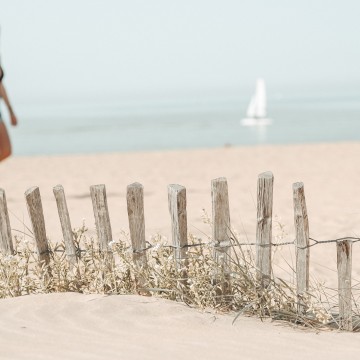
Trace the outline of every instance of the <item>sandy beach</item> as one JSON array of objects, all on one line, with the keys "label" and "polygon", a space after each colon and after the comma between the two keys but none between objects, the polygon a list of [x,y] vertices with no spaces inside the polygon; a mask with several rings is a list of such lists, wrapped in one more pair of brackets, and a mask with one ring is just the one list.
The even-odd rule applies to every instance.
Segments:
[{"label": "sandy beach", "polygon": [[232,324],[233,316],[215,314],[211,312],[201,312],[179,303],[154,298],[131,296],[84,295],[69,293],[25,296],[20,298],[0,300],[1,317],[0,322],[1,335],[0,342],[2,359],[112,359],[116,358],[149,360],[156,359],[269,359],[302,359],[312,357],[317,359],[336,360],[340,358],[358,359],[360,348],[358,334],[304,331],[290,328],[281,323],[262,322],[258,319],[242,317]]},{"label": "sandy beach", "polygon": [[[185,186],[187,190],[188,231],[204,239],[211,234],[211,228],[202,220],[203,208],[211,217],[211,179],[226,177],[228,181],[232,225],[242,241],[254,241],[256,216],[256,189],[258,173],[271,170],[274,175],[274,237],[285,241],[294,239],[292,185],[296,181],[304,181],[311,237],[318,240],[360,235],[360,169],[357,165],[360,143],[340,143],[279,146],[229,147],[212,149],[66,156],[14,157],[0,165],[0,187],[5,190],[12,229],[22,231],[25,225],[30,226],[23,193],[32,186],[40,186],[48,238],[54,242],[62,238],[55,200],[52,191],[53,186],[60,184],[64,186],[73,228],[81,226],[84,218],[90,234],[96,234],[89,190],[90,185],[105,184],[114,239],[118,238],[122,231],[128,232],[126,204],[126,186],[134,182],[142,182],[145,192],[145,215],[147,240],[158,233],[170,238],[170,220],[167,201],[167,185],[176,183]],[[2,358],[55,359],[59,358],[90,359],[110,358],[120,353],[128,359],[183,358],[242,358],[246,359],[269,358],[301,358],[312,355],[319,359],[337,359],[341,355],[351,359],[359,356],[360,347],[357,334],[322,333],[318,335],[289,328],[279,324],[262,323],[256,319],[241,318],[233,327],[231,315],[215,315],[188,308],[183,305],[157,299],[135,297],[65,294],[51,294],[1,300],[1,338]],[[312,247],[310,275],[332,287],[336,286],[336,253],[334,244]],[[279,249],[274,259],[274,274],[283,274],[284,261],[294,264],[294,249],[284,246]],[[356,243],[353,248],[353,282],[360,278],[359,247]],[[283,230],[277,225],[277,221],[283,226]]]}]

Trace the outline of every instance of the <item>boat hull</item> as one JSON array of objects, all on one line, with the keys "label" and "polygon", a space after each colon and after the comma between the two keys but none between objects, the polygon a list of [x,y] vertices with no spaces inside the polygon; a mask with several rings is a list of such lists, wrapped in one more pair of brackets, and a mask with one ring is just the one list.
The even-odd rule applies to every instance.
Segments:
[{"label": "boat hull", "polygon": [[240,123],[244,126],[261,126],[270,125],[272,122],[272,120],[268,118],[243,118]]}]

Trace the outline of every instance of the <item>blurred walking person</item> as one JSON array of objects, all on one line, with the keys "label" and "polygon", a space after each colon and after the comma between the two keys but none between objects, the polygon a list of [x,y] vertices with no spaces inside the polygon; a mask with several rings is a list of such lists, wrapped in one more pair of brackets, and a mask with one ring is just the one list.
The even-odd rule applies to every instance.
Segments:
[{"label": "blurred walking person", "polygon": [[[4,160],[11,155],[11,144],[9,136],[5,125],[2,119],[1,112],[0,115],[0,161]],[[13,110],[10,102],[5,88],[3,82],[4,73],[2,68],[0,64],[0,97],[4,102],[8,110],[10,118],[11,123],[12,127],[17,125],[17,119]]]}]

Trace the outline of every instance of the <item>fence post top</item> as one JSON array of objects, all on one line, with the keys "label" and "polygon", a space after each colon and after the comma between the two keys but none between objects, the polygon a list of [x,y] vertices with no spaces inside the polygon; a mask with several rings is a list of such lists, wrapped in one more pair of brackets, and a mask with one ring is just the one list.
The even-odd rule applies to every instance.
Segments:
[{"label": "fence post top", "polygon": [[134,182],[134,183],[128,185],[127,187],[128,189],[133,188],[143,188],[143,185],[142,184],[138,182]]},{"label": "fence post top", "polygon": [[26,197],[37,191],[39,191],[39,187],[37,186],[33,186],[26,190],[25,195]]},{"label": "fence post top", "polygon": [[53,191],[59,191],[64,190],[63,186],[60,184],[57,185],[53,187]]},{"label": "fence post top", "polygon": [[96,185],[92,185],[91,184],[90,189],[101,189],[105,188],[105,184],[98,184]]},{"label": "fence post top", "polygon": [[338,251],[340,251],[344,253],[346,253],[346,257],[349,258],[352,246],[352,241],[348,240],[339,240],[341,241],[337,241],[336,244]]},{"label": "fence post top", "polygon": [[218,177],[220,178],[212,179],[211,181],[212,185],[213,183],[222,182],[227,182],[227,178],[225,177]]},{"label": "fence post top", "polygon": [[300,189],[304,187],[304,183],[302,182],[297,182],[293,183],[293,189],[295,190]]},{"label": "fence post top", "polygon": [[260,173],[258,176],[259,178],[268,179],[273,179],[274,177],[272,172],[270,171],[265,171],[267,172]]},{"label": "fence post top", "polygon": [[181,191],[181,190],[185,189],[185,187],[179,184],[169,184],[168,187],[169,190]]}]

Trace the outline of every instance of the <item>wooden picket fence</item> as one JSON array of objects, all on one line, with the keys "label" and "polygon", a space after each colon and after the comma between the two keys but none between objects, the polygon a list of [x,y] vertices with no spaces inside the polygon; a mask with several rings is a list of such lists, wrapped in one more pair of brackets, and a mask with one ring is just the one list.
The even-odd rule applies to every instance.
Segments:
[{"label": "wooden picket fence", "polygon": [[[257,197],[256,263],[257,278],[263,289],[271,286],[272,226],[273,186],[274,178],[272,172],[265,172],[258,176]],[[309,266],[310,252],[308,220],[303,183],[299,182],[293,184],[294,218],[296,233],[294,244],[296,253],[296,286],[298,298],[298,312],[302,313],[306,310],[303,301],[304,295],[309,289]],[[225,270],[230,267],[230,253],[232,245],[228,193],[228,187],[226,178],[213,179],[211,185],[212,207],[212,239],[214,244],[214,257],[220,268]],[[172,243],[174,250],[174,257],[178,268],[186,266],[186,261],[188,241],[187,231],[186,188],[176,184],[168,185],[168,198],[172,232]],[[137,182],[127,186],[127,206],[134,265],[143,266],[147,263],[145,233],[144,200],[143,186]],[[339,320],[340,328],[350,331],[354,328],[352,323],[351,276],[352,240],[347,239],[336,242],[337,254],[339,309]],[[33,187],[24,192],[28,211],[33,230],[39,261],[48,264],[50,260],[50,252],[46,232],[40,192],[38,187]],[[107,202],[105,185],[95,185],[90,187],[91,196],[100,251],[111,256],[111,250],[109,244],[113,239]],[[67,205],[64,190],[61,185],[56,185],[53,190],[57,205],[65,246],[66,256],[71,265],[77,262],[77,254]],[[6,201],[5,191],[0,188],[0,249],[3,254],[9,255],[14,253],[14,249]],[[228,289],[222,288],[225,294]]]}]

